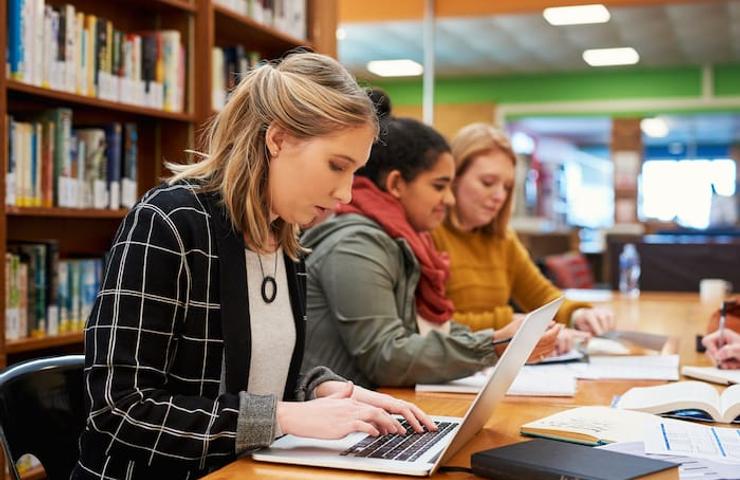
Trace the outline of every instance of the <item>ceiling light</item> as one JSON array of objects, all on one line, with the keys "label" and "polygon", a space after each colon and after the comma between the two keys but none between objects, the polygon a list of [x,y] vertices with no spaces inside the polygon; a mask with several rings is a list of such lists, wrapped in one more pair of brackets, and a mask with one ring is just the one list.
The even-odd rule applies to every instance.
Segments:
[{"label": "ceiling light", "polygon": [[423,73],[423,68],[421,64],[409,59],[400,59],[398,60],[383,60],[371,61],[367,63],[367,68],[370,72],[383,77],[393,77],[418,76]]},{"label": "ceiling light", "polygon": [[336,29],[336,33],[335,33],[337,41],[338,40],[343,40],[346,38],[347,34],[345,29],[340,27]]},{"label": "ceiling light", "polygon": [[633,48],[627,47],[625,48],[616,48],[594,49],[585,50],[582,55],[585,62],[592,66],[602,66],[627,65],[636,64],[639,60],[639,53]]},{"label": "ceiling light", "polygon": [[607,8],[601,4],[592,4],[590,5],[558,7],[547,8],[543,11],[543,15],[547,22],[554,26],[573,25],[592,24],[609,22],[610,14]]},{"label": "ceiling light", "polygon": [[663,138],[667,136],[669,132],[669,128],[667,122],[661,118],[656,117],[654,118],[645,118],[641,120],[640,125],[642,132],[646,135],[653,138]]}]

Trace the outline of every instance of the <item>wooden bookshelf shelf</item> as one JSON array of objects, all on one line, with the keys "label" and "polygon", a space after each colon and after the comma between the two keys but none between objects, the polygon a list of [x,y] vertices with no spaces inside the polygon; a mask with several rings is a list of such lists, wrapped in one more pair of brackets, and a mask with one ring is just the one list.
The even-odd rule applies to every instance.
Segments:
[{"label": "wooden bookshelf shelf", "polygon": [[[93,49],[89,61],[99,60],[102,31],[92,16],[110,21],[115,31],[139,36],[138,41],[155,30],[179,32],[179,41],[184,49],[185,65],[177,70],[178,84],[185,88],[184,112],[172,112],[45,88],[0,76],[0,133],[0,185],[7,185],[8,172],[18,173],[19,155],[23,154],[23,189],[35,184],[32,194],[38,197],[37,184],[29,182],[29,170],[42,179],[42,192],[48,192],[48,170],[28,169],[29,149],[9,150],[9,139],[16,145],[30,145],[31,128],[40,128],[41,147],[48,148],[53,142],[44,143],[53,121],[56,136],[51,151],[56,154],[61,131],[69,138],[68,127],[81,143],[79,129],[113,131],[113,140],[105,139],[105,144],[123,148],[122,165],[127,172],[125,158],[136,159],[136,192],[142,192],[158,183],[166,170],[163,161],[182,159],[184,149],[199,148],[198,135],[204,124],[217,112],[213,108],[213,47],[227,48],[242,45],[248,55],[275,60],[296,47],[305,47],[336,56],[337,0],[306,0],[305,12],[307,39],[301,39],[217,4],[214,0],[45,0],[59,16],[67,3],[74,7],[75,14],[83,14],[87,43]],[[51,261],[66,265],[68,291],[71,275],[79,273],[82,288],[82,276],[110,247],[116,227],[130,210],[91,209],[0,206],[0,256],[6,256],[0,265],[0,369],[24,360],[63,353],[83,352],[84,332],[15,340],[3,340],[9,331],[14,338],[16,324],[6,325],[6,308],[19,308],[19,301],[6,306],[6,279],[13,273],[12,287],[20,296],[19,265],[24,262],[27,282],[30,258],[41,259],[41,251],[52,252]],[[7,0],[0,0],[0,25],[6,27],[0,34],[0,64],[10,66],[9,52],[17,61],[21,52],[28,59],[28,38],[9,38],[9,12]],[[13,27],[27,26],[35,34],[44,33],[48,22],[31,21],[13,10]],[[42,480],[47,478],[43,467],[34,467],[20,476],[24,480]],[[104,68],[85,62],[84,66],[94,71],[115,71],[115,63]],[[120,146],[116,139],[115,124],[122,126]],[[53,288],[59,288],[59,278],[47,276]],[[116,48],[116,39],[106,32],[105,39]],[[54,116],[46,116],[61,108],[72,110]],[[6,460],[0,451],[0,471],[4,470]],[[9,152],[15,155],[13,165],[9,161]],[[46,79],[54,72],[42,70]],[[16,175],[16,194],[21,197]],[[0,188],[1,198],[6,196],[5,188]],[[148,78],[140,70],[138,79]],[[136,60],[142,63],[143,49]],[[53,265],[46,271],[59,272]],[[52,177],[60,174],[52,168]],[[134,135],[126,136],[127,127]],[[97,35],[88,29],[98,28]],[[34,63],[34,79],[38,65]]]},{"label": "wooden bookshelf shelf", "polygon": [[97,218],[106,219],[122,219],[129,211],[125,209],[111,210],[97,209],[54,208],[34,207],[22,207],[8,206],[5,213],[9,216],[16,216],[62,218],[80,218],[93,219]]},{"label": "wooden bookshelf shelf", "polygon": [[[150,0],[140,0],[140,3],[145,4],[159,4],[165,7],[169,7],[173,9],[189,12],[195,12],[197,8],[195,4],[189,1],[185,0],[156,0],[153,2]],[[121,0],[125,2],[130,3],[130,0]]]},{"label": "wooden bookshelf shelf", "polygon": [[243,43],[250,48],[261,51],[266,58],[274,57],[288,50],[302,46],[312,48],[311,42],[297,38],[256,21],[249,17],[241,14],[221,5],[215,4],[213,6],[217,38],[223,38],[230,41]]},{"label": "wooden bookshelf shelf", "polygon": [[79,344],[83,342],[83,332],[75,332],[75,333],[37,338],[26,338],[18,340],[13,340],[6,342],[6,353],[9,354],[40,350],[55,347]]},{"label": "wooden bookshelf shelf", "polygon": [[19,94],[26,94],[34,98],[46,99],[48,101],[55,103],[59,101],[74,105],[80,105],[132,114],[145,117],[173,120],[184,122],[190,122],[194,121],[194,115],[189,113],[170,112],[162,110],[121,103],[60,91],[40,87],[9,79],[6,82],[8,92],[15,92]]}]

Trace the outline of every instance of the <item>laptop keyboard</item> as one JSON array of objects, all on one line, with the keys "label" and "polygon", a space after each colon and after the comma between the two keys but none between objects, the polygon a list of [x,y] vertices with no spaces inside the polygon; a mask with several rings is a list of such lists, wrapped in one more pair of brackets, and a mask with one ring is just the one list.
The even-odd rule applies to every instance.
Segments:
[{"label": "laptop keyboard", "polygon": [[355,457],[372,458],[413,462],[419,458],[455,427],[458,423],[446,422],[435,422],[438,428],[434,433],[426,430],[421,433],[416,433],[406,420],[400,420],[401,425],[406,429],[406,435],[390,434],[377,437],[368,436],[340,454],[344,456],[350,455]]}]

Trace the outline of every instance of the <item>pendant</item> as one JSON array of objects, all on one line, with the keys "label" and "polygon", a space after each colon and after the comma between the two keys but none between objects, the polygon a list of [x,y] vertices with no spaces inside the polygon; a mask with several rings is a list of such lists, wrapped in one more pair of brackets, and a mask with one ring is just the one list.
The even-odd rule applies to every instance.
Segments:
[{"label": "pendant", "polygon": [[[276,281],[274,277],[267,275],[263,280],[261,286],[261,295],[265,303],[271,304],[275,300],[277,287]],[[268,285],[272,286],[271,287],[268,296]]]}]

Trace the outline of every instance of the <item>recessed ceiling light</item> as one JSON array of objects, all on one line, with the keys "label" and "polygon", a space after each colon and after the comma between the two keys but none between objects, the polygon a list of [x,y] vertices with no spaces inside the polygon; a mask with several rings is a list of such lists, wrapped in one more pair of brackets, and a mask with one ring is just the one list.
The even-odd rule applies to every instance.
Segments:
[{"label": "recessed ceiling light", "polygon": [[336,29],[336,39],[339,40],[343,40],[347,37],[346,30],[343,28],[340,27]]},{"label": "recessed ceiling light", "polygon": [[633,48],[629,47],[623,48],[615,48],[593,49],[585,50],[582,55],[585,62],[592,66],[602,66],[625,65],[629,65],[638,63],[640,57],[637,51]]},{"label": "recessed ceiling light", "polygon": [[589,5],[575,6],[555,7],[547,8],[543,11],[543,15],[547,22],[556,26],[604,23],[610,21],[610,14],[607,8],[601,4],[591,4]]},{"label": "recessed ceiling light", "polygon": [[381,60],[371,61],[367,63],[367,68],[370,72],[383,77],[393,77],[418,76],[423,73],[423,66],[415,61],[408,59],[400,59],[398,60]]},{"label": "recessed ceiling light", "polygon": [[641,120],[640,125],[642,132],[646,135],[653,138],[663,138],[667,136],[669,132],[669,128],[667,123],[664,119],[657,117],[652,118],[645,118]]}]

